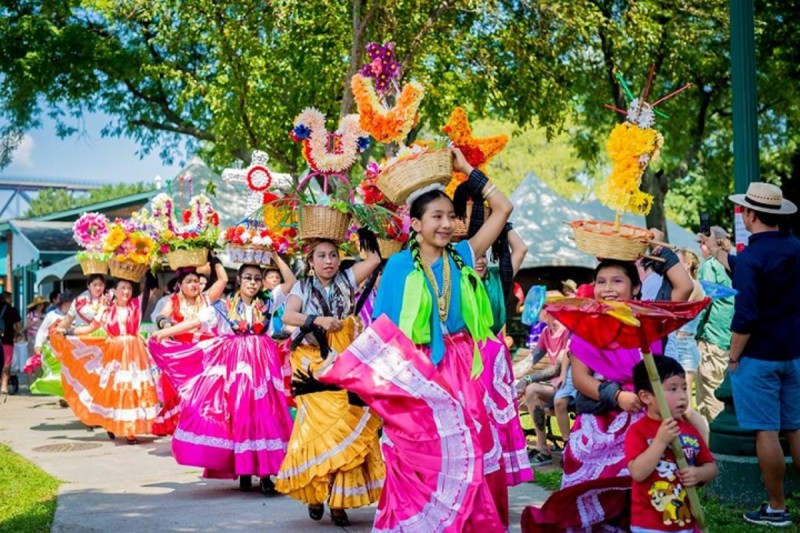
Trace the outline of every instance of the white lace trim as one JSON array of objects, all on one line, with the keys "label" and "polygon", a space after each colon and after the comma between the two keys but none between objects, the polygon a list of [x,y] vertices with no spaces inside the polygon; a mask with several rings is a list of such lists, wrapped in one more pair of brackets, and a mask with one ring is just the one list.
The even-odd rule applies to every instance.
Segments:
[{"label": "white lace trim", "polygon": [[113,408],[108,408],[94,402],[93,395],[75,378],[70,374],[68,366],[64,365],[61,370],[62,376],[66,382],[76,393],[80,402],[90,413],[97,414],[108,420],[126,422],[134,422],[140,420],[154,420],[159,412],[158,404],[146,407],[136,407],[131,409]]},{"label": "white lace trim", "polygon": [[364,495],[373,490],[382,488],[384,484],[383,478],[378,480],[371,480],[365,485],[350,488],[346,487],[335,486],[331,487],[331,494],[343,495],[347,497],[360,495]]},{"label": "white lace trim", "polygon": [[301,473],[305,472],[313,466],[319,465],[341,453],[358,439],[372,416],[367,407],[363,408],[363,412],[359,422],[349,435],[334,447],[329,449],[317,456],[295,467],[280,470],[278,477],[280,479],[286,479],[297,476]]},{"label": "white lace trim", "polygon": [[504,353],[505,347],[496,356],[492,369],[492,384],[495,391],[504,401],[506,407],[501,407],[495,402],[487,391],[485,404],[492,418],[500,425],[506,425],[517,417],[517,412],[515,402],[515,396],[512,384],[513,382],[513,377]]},{"label": "white lace trim", "polygon": [[431,410],[438,433],[441,438],[442,464],[437,480],[437,487],[419,514],[400,521],[394,528],[372,531],[380,533],[429,533],[446,531],[457,517],[474,475],[475,466],[473,438],[467,425],[463,407],[450,393],[426,378],[391,344],[387,345],[374,331],[369,329],[359,336],[349,348],[349,352],[374,372],[377,377],[388,381],[413,397],[423,399]]},{"label": "white lace trim", "polygon": [[235,442],[229,439],[199,435],[179,428],[177,428],[172,439],[194,445],[199,445],[229,450],[233,450],[236,454],[251,451],[286,451],[288,443],[281,439],[264,439],[248,440],[240,442]]},{"label": "white lace trim", "polygon": [[[581,415],[581,427],[571,433],[568,446],[570,451],[579,466],[576,471],[569,474],[565,473],[562,482],[562,487],[567,487],[585,481],[599,478],[603,470],[607,467],[624,461],[624,434],[619,433],[624,426],[634,421],[633,415],[623,411],[616,416],[606,431],[602,431],[599,426],[596,417],[592,415]],[[627,475],[627,468],[623,468],[623,472],[618,475]]]}]

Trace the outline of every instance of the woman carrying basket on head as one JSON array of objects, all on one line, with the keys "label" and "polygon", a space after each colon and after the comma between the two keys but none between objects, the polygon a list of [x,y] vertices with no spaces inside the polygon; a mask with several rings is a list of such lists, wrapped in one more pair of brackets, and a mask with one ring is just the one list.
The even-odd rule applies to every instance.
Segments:
[{"label": "woman carrying basket on head", "polygon": [[[88,325],[77,327],[61,325],[51,334],[51,343],[62,364],[62,382],[65,398],[77,417],[86,425],[103,427],[112,440],[117,435],[125,435],[128,444],[137,444],[136,434],[149,434],[158,409],[158,399],[149,356],[139,332],[141,321],[141,306],[138,294],[140,283],[120,278],[114,284],[114,298],[110,304],[100,307]],[[109,334],[105,339],[89,336],[102,327]]]},{"label": "woman carrying basket on head", "polygon": [[[201,310],[195,318],[156,332],[151,338],[149,345],[153,357],[174,385],[181,398],[182,413],[172,441],[173,454],[178,463],[205,468],[204,477],[230,479],[238,477],[241,490],[251,490],[252,474],[260,477],[262,494],[272,494],[273,486],[270,476],[277,474],[284,457],[292,423],[287,406],[278,348],[268,334],[270,312],[266,303],[258,297],[263,281],[263,271],[259,265],[245,264],[240,267],[237,279],[238,290],[235,294]],[[184,343],[167,340],[198,328],[203,332],[216,333],[210,338]]]},{"label": "woman carrying basket on head", "polygon": [[[201,276],[195,267],[185,267],[177,269],[175,279],[175,292],[168,298],[155,322],[159,330],[189,320],[195,319],[203,309],[213,304],[222,297],[228,281],[227,273],[218,257],[212,257],[210,261],[216,280],[207,292],[201,293]],[[162,392],[162,407],[152,428],[153,434],[161,436],[172,435],[177,427],[180,416],[180,397],[166,374],[162,374],[161,382]],[[195,343],[201,340],[210,338],[215,335],[208,331],[202,331],[199,326],[195,329],[175,335],[175,341],[186,344]]]},{"label": "woman carrying basket on head", "polygon": [[[279,474],[276,488],[308,505],[309,516],[314,520],[322,520],[326,501],[335,525],[345,526],[350,523],[345,509],[369,505],[378,500],[385,475],[377,434],[381,421],[366,407],[350,404],[345,391],[321,391],[297,397],[298,411],[287,456]],[[306,259],[309,275],[294,286],[287,302],[283,318],[285,324],[301,328],[295,333],[291,356],[292,370],[296,372],[314,371],[322,365],[329,352],[343,352],[362,329],[360,320],[354,316],[356,295],[359,287],[380,264],[380,255],[370,250],[364,260],[345,270],[340,270],[340,257],[336,242],[325,239],[311,241]]]}]

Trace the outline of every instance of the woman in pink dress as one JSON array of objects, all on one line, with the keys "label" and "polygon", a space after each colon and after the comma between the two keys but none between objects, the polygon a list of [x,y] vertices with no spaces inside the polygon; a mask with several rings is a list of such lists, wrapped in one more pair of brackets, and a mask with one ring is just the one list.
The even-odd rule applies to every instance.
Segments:
[{"label": "woman in pink dress", "polygon": [[[242,265],[236,279],[239,289],[231,298],[221,300],[199,312],[198,317],[154,333],[149,344],[152,356],[175,386],[181,398],[182,413],[172,441],[173,454],[178,463],[205,468],[204,477],[235,479],[238,475],[241,490],[250,490],[252,474],[260,477],[262,493],[269,494],[275,489],[269,476],[277,474],[285,455],[292,428],[286,397],[278,348],[268,334],[270,311],[265,303],[257,296],[262,287],[263,273],[258,265]],[[204,331],[216,331],[215,337],[194,343],[183,344],[165,339],[198,328]]]},{"label": "woman in pink dress", "polygon": [[[218,258],[212,257],[211,264],[217,279],[206,293],[201,293],[201,277],[195,267],[183,267],[176,272],[176,291],[169,297],[156,320],[156,325],[160,329],[197,318],[201,311],[221,298],[228,281],[227,273]],[[161,373],[162,407],[152,427],[153,434],[161,436],[172,435],[177,427],[180,416],[180,398],[166,374]],[[175,335],[175,340],[184,344],[194,343],[215,336],[209,331],[200,331],[199,327],[192,331],[188,331]]]}]

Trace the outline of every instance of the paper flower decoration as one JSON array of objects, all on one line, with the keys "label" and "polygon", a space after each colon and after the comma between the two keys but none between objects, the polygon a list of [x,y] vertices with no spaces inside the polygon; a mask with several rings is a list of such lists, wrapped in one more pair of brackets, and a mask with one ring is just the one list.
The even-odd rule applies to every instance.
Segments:
[{"label": "paper flower decoration", "polygon": [[93,252],[100,252],[103,247],[103,242],[109,231],[109,221],[107,217],[100,213],[85,213],[73,224],[73,232],[74,240],[82,247],[88,251]]},{"label": "paper flower decoration", "polygon": [[328,132],[325,125],[326,115],[314,108],[306,108],[295,120],[293,129],[289,134],[295,142],[303,142],[303,154],[310,167],[315,171],[325,173],[343,173],[349,170],[354,163],[359,152],[364,150],[368,145],[368,140],[359,125],[359,116],[355,114],[348,115],[340,120],[338,129],[334,132]]},{"label": "paper flower decoration", "polygon": [[[469,164],[485,172],[489,161],[503,150],[510,139],[505,134],[496,136],[479,138],[475,138],[465,109],[457,106],[452,112],[447,124],[442,127],[442,132],[449,138],[453,145],[461,150]],[[446,189],[451,197],[458,184],[466,180],[467,176],[455,170],[453,179]]]},{"label": "paper flower decoration", "polygon": [[250,165],[244,169],[229,168],[222,171],[222,178],[226,183],[246,185],[250,192],[247,196],[245,207],[245,213],[252,213],[264,205],[278,198],[276,193],[292,189],[292,176],[288,174],[275,172],[267,166],[270,157],[264,152],[255,150],[252,155]]},{"label": "paper flower decoration", "polygon": [[392,108],[388,108],[381,100],[377,93],[377,88],[370,79],[357,74],[351,79],[351,86],[360,116],[360,127],[381,143],[403,142],[408,134],[418,121],[418,110],[425,93],[423,86],[414,80],[405,84],[397,96],[396,103]]},{"label": "paper flower decoration", "polygon": [[391,85],[391,82],[399,77],[400,71],[399,63],[396,61],[394,53],[395,44],[391,41],[383,45],[373,42],[369,42],[366,48],[369,59],[368,63],[362,66],[359,72],[362,77],[374,79],[375,90],[382,95],[386,93]]}]

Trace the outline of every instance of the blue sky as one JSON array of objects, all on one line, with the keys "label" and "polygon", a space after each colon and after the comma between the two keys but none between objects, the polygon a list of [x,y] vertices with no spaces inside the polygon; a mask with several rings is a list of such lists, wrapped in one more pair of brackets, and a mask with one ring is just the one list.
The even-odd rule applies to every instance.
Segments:
[{"label": "blue sky", "polygon": [[108,117],[102,114],[93,114],[85,117],[80,124],[83,133],[62,139],[57,138],[55,124],[49,117],[42,117],[43,126],[27,133],[11,164],[0,172],[0,176],[48,178],[69,178],[107,183],[152,181],[156,175],[171,179],[181,170],[180,162],[187,160],[186,154],[177,154],[175,166],[165,166],[157,155],[158,149],[141,159],[137,153],[139,146],[130,139],[101,136],[101,129],[108,121]]}]

